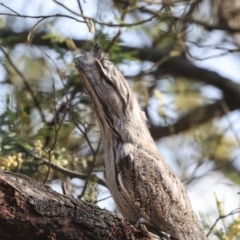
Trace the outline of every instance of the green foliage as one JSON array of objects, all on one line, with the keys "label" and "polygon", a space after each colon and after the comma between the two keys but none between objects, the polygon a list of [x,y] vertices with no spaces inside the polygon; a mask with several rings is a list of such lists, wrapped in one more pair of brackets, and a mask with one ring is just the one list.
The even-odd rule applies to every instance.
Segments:
[{"label": "green foliage", "polygon": [[[50,76],[46,57],[39,57],[32,55],[31,58],[26,55],[21,58],[17,68],[22,71],[22,76],[6,61],[4,62],[12,87],[12,92],[6,96],[2,101],[3,105],[0,117],[0,166],[2,169],[20,172],[43,181],[48,173],[48,166],[40,160],[35,158],[41,157],[61,167],[74,170],[78,169],[83,172],[87,172],[91,164],[91,154],[88,148],[88,142],[99,141],[99,134],[94,132],[95,125],[95,121],[92,117],[93,113],[91,106],[88,101],[82,100],[79,94],[83,87],[79,81],[79,76],[71,68],[67,65],[60,71],[52,69]],[[47,180],[60,179],[64,180],[67,176],[51,170]],[[60,78],[64,85],[60,85],[56,80]],[[103,163],[101,161],[97,161],[96,166]],[[48,117],[42,118],[42,114]],[[94,149],[96,144],[92,143]],[[68,78],[68,83],[64,80]],[[77,87],[80,91],[75,91]],[[35,100],[32,98],[34,93]],[[88,135],[88,141],[86,139]]]},{"label": "green foliage", "polygon": [[[127,52],[123,52],[121,49],[121,44],[124,42],[119,38],[118,38],[111,47],[111,51],[107,54],[109,54],[109,59],[115,64],[126,63],[129,61],[135,61],[137,60],[135,56],[134,58],[135,51]],[[101,31],[96,31],[94,41],[98,42],[103,50],[103,51],[108,49],[109,45],[112,44],[112,40],[109,36],[109,35]]]},{"label": "green foliage", "polygon": [[[195,124],[205,113],[204,106],[216,100],[204,94],[203,85],[195,80],[196,75],[186,78],[175,73],[174,66],[162,66],[169,59],[180,56],[182,61],[192,60],[191,51],[192,46],[207,50],[211,47],[215,50],[219,50],[226,45],[217,43],[211,46],[204,41],[209,38],[207,24],[222,24],[229,27],[233,21],[224,19],[224,15],[215,16],[223,1],[204,1],[213,13],[207,20],[207,14],[198,7],[202,1],[157,1],[152,10],[156,10],[154,19],[135,25],[150,16],[152,12],[143,12],[151,9],[152,4],[147,1],[114,1],[110,12],[102,7],[91,20],[66,11],[72,23],[80,19],[77,31],[73,35],[78,40],[85,40],[84,46],[78,46],[71,37],[72,32],[71,23],[65,30],[66,34],[59,33],[59,17],[34,20],[34,27],[28,22],[24,22],[27,16],[12,18],[0,18],[0,30],[2,76],[0,85],[9,86],[8,93],[1,97],[0,122],[0,168],[25,174],[43,181],[47,176],[48,183],[55,179],[66,180],[67,175],[52,169],[49,174],[47,161],[65,169],[85,174],[89,178],[80,186],[74,186],[70,194],[81,191],[80,196],[87,201],[96,202],[99,192],[95,171],[103,173],[103,152],[99,132],[93,107],[84,89],[83,83],[73,63],[73,59],[83,51],[89,51],[93,44],[98,42],[111,61],[117,66],[124,64],[128,70],[127,75],[133,75],[130,63],[139,63],[139,72],[128,81],[136,94],[141,106],[151,112],[149,126],[156,125],[162,126],[163,136],[170,136],[164,139],[166,147],[170,149],[179,175],[188,183],[194,182],[198,168],[210,162],[213,166],[212,171],[219,171],[236,184],[240,186],[239,169],[234,165],[233,152],[239,150],[238,133],[232,133],[231,124],[224,126],[216,123],[221,115],[216,110],[214,121],[211,117],[205,124]],[[209,239],[238,240],[240,233],[240,217],[236,213],[231,221],[220,218],[221,224],[215,226]],[[137,49],[150,49],[146,57],[138,55],[138,50],[126,52],[122,46],[127,46],[125,39],[129,31],[134,38],[126,41],[132,46],[138,41]],[[236,50],[224,49],[228,52],[238,51],[239,45],[237,34],[225,31],[224,39],[231,39],[231,45],[236,41]],[[150,68],[146,68],[144,64],[156,53],[160,52],[159,56],[166,55],[151,62]],[[183,121],[182,117],[201,106],[203,110]],[[216,198],[219,216],[225,216],[221,202]],[[83,25],[90,30],[90,39],[82,29]],[[173,68],[172,74],[168,75],[164,74],[165,68]],[[206,225],[207,231],[214,222],[210,221]],[[45,3],[42,8],[47,11]],[[123,25],[129,21],[133,24]],[[227,116],[228,109],[223,112]],[[195,29],[199,23],[200,29]],[[122,26],[116,27],[119,22]],[[201,21],[205,21],[201,26]]]}]

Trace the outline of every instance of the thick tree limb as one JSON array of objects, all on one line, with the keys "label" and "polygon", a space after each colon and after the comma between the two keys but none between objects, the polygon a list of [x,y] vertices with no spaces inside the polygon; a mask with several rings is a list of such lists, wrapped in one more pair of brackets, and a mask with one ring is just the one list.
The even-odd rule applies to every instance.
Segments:
[{"label": "thick tree limb", "polygon": [[145,229],[136,229],[126,221],[107,211],[99,208],[95,205],[78,200],[59,194],[40,182],[31,179],[23,175],[0,170],[0,239],[9,240],[15,239],[28,240],[48,239],[69,240],[85,239],[94,240],[118,239],[126,240],[135,239],[144,240],[153,239]]},{"label": "thick tree limb", "polygon": [[[177,134],[181,132],[185,131],[189,129],[193,126],[206,122],[216,117],[220,117],[224,115],[225,113],[222,107],[222,100],[220,100],[213,103],[211,104],[198,107],[192,110],[181,117],[174,123],[171,125],[165,126],[151,125],[149,129],[153,138],[156,140],[173,134]],[[236,109],[238,109],[237,108],[233,106],[230,110],[232,111]]]},{"label": "thick tree limb", "polygon": [[181,57],[176,57],[170,59],[162,64],[153,75],[157,76],[161,76],[167,74],[174,76],[180,76],[185,77],[192,81],[196,80],[213,86],[217,88],[223,92],[225,100],[226,100],[229,106],[239,108],[240,104],[240,84],[235,83],[235,82],[228,78],[226,78],[215,72],[207,69],[195,66],[195,65],[187,60],[185,60]]}]

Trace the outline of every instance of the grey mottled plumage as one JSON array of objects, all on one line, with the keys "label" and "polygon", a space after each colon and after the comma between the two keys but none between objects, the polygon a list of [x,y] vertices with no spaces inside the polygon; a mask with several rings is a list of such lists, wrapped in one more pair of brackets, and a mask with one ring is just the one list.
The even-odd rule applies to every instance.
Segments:
[{"label": "grey mottled plumage", "polygon": [[147,221],[160,231],[163,231],[170,235],[172,239],[181,240],[186,239],[190,240],[195,239],[201,240],[205,239],[203,231],[193,210],[185,189],[181,182],[160,154],[147,128],[145,115],[141,110],[135,96],[127,82],[118,70],[104,55],[98,46],[94,46],[92,51],[86,53],[75,59],[75,65],[83,77],[84,84],[92,100],[98,119],[104,146],[105,162],[105,176],[107,184],[117,206],[122,215],[131,222],[137,222],[141,217]]}]

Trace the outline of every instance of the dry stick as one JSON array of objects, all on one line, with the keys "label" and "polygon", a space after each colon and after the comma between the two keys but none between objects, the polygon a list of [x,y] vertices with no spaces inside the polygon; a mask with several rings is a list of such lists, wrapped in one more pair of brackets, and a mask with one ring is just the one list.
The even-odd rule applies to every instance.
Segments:
[{"label": "dry stick", "polygon": [[110,50],[114,44],[121,34],[122,33],[122,29],[120,28],[117,33],[113,38],[112,41],[111,41],[106,49],[106,53],[109,53]]},{"label": "dry stick", "polygon": [[78,5],[79,7],[79,11],[80,9],[81,14],[83,14],[83,11],[80,0],[77,0]]},{"label": "dry stick", "polygon": [[67,195],[66,192],[65,186],[64,182],[61,182],[61,187],[63,192],[63,196],[64,194],[66,196]]},{"label": "dry stick", "polygon": [[[36,16],[24,15],[17,12],[11,8],[2,3],[0,3],[0,5],[1,5],[6,8],[10,10],[11,12],[15,13],[15,15],[13,14],[4,13],[0,13],[0,15],[13,16],[13,17],[30,18],[45,18],[43,19],[54,17],[54,16],[61,17],[65,17],[73,19],[79,22],[83,22],[85,21],[81,21],[75,18],[68,15],[61,14],[49,15],[38,15]],[[78,14],[78,16],[82,17],[82,16]]]},{"label": "dry stick", "polygon": [[111,194],[110,196],[104,198],[94,201],[95,204],[102,201],[106,200],[110,198],[112,198]]},{"label": "dry stick", "polygon": [[[86,129],[84,125],[84,123],[83,123],[77,119],[76,121],[76,116],[75,118],[74,114],[72,114],[73,116],[74,122],[76,126],[83,136],[87,142],[91,151],[94,156],[95,152],[95,151],[88,136],[86,131],[85,131]],[[78,125],[78,123],[80,123],[84,129],[84,132]]]},{"label": "dry stick", "polygon": [[[78,16],[84,16],[83,9],[82,9],[80,1],[77,1],[80,9],[81,14],[79,14],[71,9],[67,7],[67,6],[62,3],[57,1],[58,0],[52,0],[56,3],[68,11]],[[83,20],[84,18],[86,24],[87,24],[89,31],[89,32],[93,33],[94,32],[93,28],[94,30],[93,24],[89,18],[83,17]]]},{"label": "dry stick", "polygon": [[240,208],[236,209],[225,215],[221,216],[220,216],[216,219],[214,223],[208,232],[206,236],[208,237],[211,233],[214,227],[215,227],[219,220],[220,220],[229,216],[231,216],[235,214],[240,213],[240,209],[238,209]]},{"label": "dry stick", "polygon": [[31,43],[32,39],[32,35],[34,30],[36,29],[37,25],[43,21],[45,19],[43,18],[42,18],[36,22],[33,26],[33,28],[32,26],[27,37],[28,44],[29,43]]},{"label": "dry stick", "polygon": [[90,168],[87,174],[87,177],[85,182],[81,193],[78,197],[78,198],[82,198],[84,195],[87,189],[88,184],[89,180],[90,177],[92,173],[95,166],[97,154],[100,146],[100,140],[97,147],[97,148],[94,152],[93,156],[93,160],[91,164]]},{"label": "dry stick", "polygon": [[[81,193],[78,197],[79,198],[83,197],[84,194],[87,188],[88,182],[92,172],[93,172],[94,166],[95,168],[96,158],[99,150],[100,144],[101,142],[99,141],[98,145],[95,151],[94,149],[89,138],[87,134],[87,131],[85,125],[77,119],[76,118],[74,113],[72,113],[73,117],[73,118],[75,125],[82,134],[85,139],[86,140],[91,151],[93,156],[93,163],[92,161],[91,166],[86,176],[86,181],[85,181],[83,189]],[[84,129],[84,131],[79,127],[78,123],[80,123]]]},{"label": "dry stick", "polygon": [[43,182],[46,183],[47,180],[50,172],[51,166],[51,154],[57,143],[58,134],[60,130],[64,120],[66,116],[67,111],[65,111],[63,116],[58,127],[57,126],[57,121],[56,116],[57,118],[56,99],[56,92],[54,80],[53,75],[52,77],[52,83],[54,98],[54,128],[55,130],[54,141],[52,145],[52,146],[48,152],[48,160],[49,162],[48,169],[47,173]]},{"label": "dry stick", "polygon": [[[76,126],[83,135],[88,144],[93,156],[93,161],[89,170],[86,176],[86,178],[84,186],[82,191],[79,197],[80,198],[83,196],[87,188],[88,182],[92,172],[95,166],[96,159],[97,155],[100,145],[100,140],[99,142],[96,150],[94,150],[94,149],[89,138],[88,137],[85,125],[83,124],[79,121],[78,120],[76,121],[75,115],[72,110],[70,106],[69,108],[70,112],[72,113],[73,119],[75,123]],[[57,70],[59,76],[64,87],[65,87],[65,85],[60,73],[60,71],[56,64],[51,57],[46,54],[46,55],[54,64]],[[70,104],[70,100],[69,100],[67,95],[65,92],[65,96],[67,100],[67,104]],[[84,131],[78,126],[78,122],[80,122],[84,129]]]},{"label": "dry stick", "polygon": [[[113,38],[112,40],[109,44],[105,51],[107,53],[108,53],[114,44],[121,34],[122,33],[122,29],[120,28],[117,33]],[[121,21],[124,21],[125,15],[126,17],[126,12],[123,12],[122,16],[121,17]]]},{"label": "dry stick", "polygon": [[83,17],[83,14],[82,11],[80,15],[78,12],[76,12],[68,7],[62,3],[57,1],[58,0],[53,0],[53,2],[54,2],[68,11],[77,16],[82,17]]},{"label": "dry stick", "polygon": [[[80,122],[82,126],[83,126],[85,130],[86,129],[84,125],[85,124],[83,124],[79,121],[78,120],[76,121],[75,115],[72,110],[71,107],[68,107],[70,112],[72,113],[73,119],[75,124],[78,129],[83,135],[88,144],[93,155],[95,154],[95,151],[93,147],[92,146],[90,139],[89,139],[87,134],[86,131],[84,131],[79,127],[77,123]],[[65,85],[60,73],[60,71],[56,64],[50,56],[46,54],[46,55],[54,64],[56,68],[60,79],[64,87],[64,91],[65,89]],[[66,92],[65,91],[65,96],[67,100],[67,105],[71,104],[70,103],[70,101],[68,97]]]},{"label": "dry stick", "polygon": [[46,122],[44,114],[42,109],[40,103],[36,97],[33,90],[32,89],[24,75],[22,74],[12,61],[8,54],[3,48],[2,46],[1,49],[9,63],[21,78],[27,91],[29,92],[33,100],[35,105],[39,112],[42,120],[44,123]]}]

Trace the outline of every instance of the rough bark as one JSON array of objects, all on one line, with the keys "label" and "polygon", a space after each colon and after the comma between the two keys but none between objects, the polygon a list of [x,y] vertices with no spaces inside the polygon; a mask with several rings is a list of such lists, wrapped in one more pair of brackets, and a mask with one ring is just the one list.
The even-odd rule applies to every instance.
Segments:
[{"label": "rough bark", "polygon": [[205,239],[203,231],[193,210],[185,189],[178,178],[167,163],[160,154],[148,130],[146,123],[146,118],[139,106],[136,98],[123,76],[107,58],[103,54],[98,45],[95,45],[91,52],[86,53],[75,59],[75,63],[77,68],[83,77],[83,81],[93,103],[97,115],[104,147],[105,161],[105,176],[107,184],[117,206],[122,215],[130,221],[137,222],[142,220],[159,232],[164,232],[170,235],[170,239],[181,240],[197,239],[201,240]]},{"label": "rough bark", "polygon": [[0,170],[0,239],[9,240],[41,240],[39,239],[75,240],[81,239],[88,240],[93,240],[120,239],[124,240],[131,239],[148,240],[153,239],[144,228],[137,229],[124,220],[115,215],[110,213],[106,210],[100,209],[95,205],[78,200],[59,194],[40,182],[31,179],[23,175],[8,172]]}]

